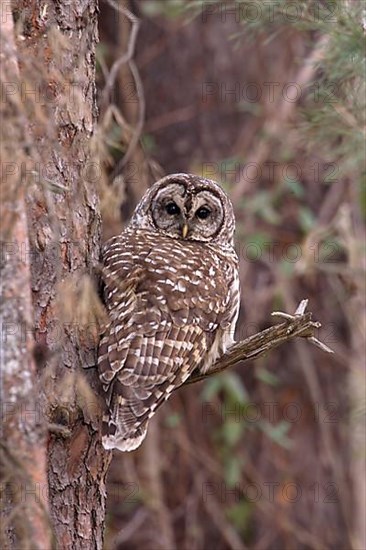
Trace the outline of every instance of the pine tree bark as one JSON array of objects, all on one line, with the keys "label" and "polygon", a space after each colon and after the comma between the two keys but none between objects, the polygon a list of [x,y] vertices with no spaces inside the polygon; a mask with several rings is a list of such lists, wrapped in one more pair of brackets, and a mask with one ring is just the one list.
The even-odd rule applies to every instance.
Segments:
[{"label": "pine tree bark", "polygon": [[36,366],[32,355],[33,339],[29,330],[32,325],[31,271],[29,257],[23,252],[29,248],[28,231],[24,187],[20,186],[18,168],[22,161],[19,145],[27,140],[27,128],[13,123],[17,116],[17,101],[20,95],[14,92],[20,88],[20,77],[15,45],[10,5],[7,1],[2,7],[1,30],[1,50],[2,58],[1,75],[2,93],[1,110],[2,128],[1,151],[1,252],[0,276],[1,280],[1,303],[0,308],[1,328],[0,351],[1,365],[1,441],[0,454],[1,476],[1,524],[0,547],[23,548],[26,538],[30,547],[36,544],[43,549],[51,546],[52,534],[47,517],[48,507],[48,489],[46,467],[45,433],[43,423],[38,420],[35,391],[36,379]]},{"label": "pine tree bark", "polygon": [[[8,366],[15,360],[18,373],[29,380],[26,397],[33,405],[32,447],[28,459],[40,477],[35,481],[28,472],[27,482],[37,485],[43,498],[42,505],[34,508],[40,517],[38,533],[33,524],[23,534],[12,534],[6,541],[10,548],[102,548],[106,492],[104,481],[111,455],[102,449],[99,435],[100,406],[96,369],[82,370],[95,365],[98,327],[89,318],[82,323],[79,311],[91,309],[90,277],[99,258],[100,220],[97,187],[100,166],[92,154],[93,136],[97,114],[95,91],[95,47],[97,40],[97,1],[74,0],[69,3],[20,0],[5,15],[15,21],[15,50],[20,73],[7,97],[13,110],[9,117],[8,143],[12,138],[11,146],[6,152],[14,151],[15,175],[8,187],[7,203],[12,209],[20,196],[23,209],[17,220],[10,223],[12,234],[9,241],[23,254],[6,258],[5,273],[23,307],[10,306],[8,322],[26,325],[27,344],[21,346],[20,338],[7,341],[17,353],[5,358]],[[25,440],[21,425],[7,423],[5,419],[5,450],[14,449],[15,442]],[[4,403],[10,403],[11,379],[4,388]],[[21,413],[25,398],[22,394],[14,407]],[[24,129],[23,134],[13,132],[11,127]],[[14,509],[14,502],[9,502],[10,515]]]}]

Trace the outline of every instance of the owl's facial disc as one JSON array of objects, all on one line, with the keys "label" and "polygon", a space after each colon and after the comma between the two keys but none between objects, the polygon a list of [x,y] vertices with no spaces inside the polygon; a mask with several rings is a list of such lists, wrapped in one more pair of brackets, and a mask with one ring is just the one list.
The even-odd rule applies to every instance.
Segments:
[{"label": "owl's facial disc", "polygon": [[217,236],[224,222],[224,217],[223,206],[220,197],[211,190],[203,189],[189,189],[183,184],[177,182],[165,186],[158,191],[152,200],[151,209],[152,220],[157,229],[161,230],[166,234],[174,238],[201,241],[205,242],[210,241]]}]

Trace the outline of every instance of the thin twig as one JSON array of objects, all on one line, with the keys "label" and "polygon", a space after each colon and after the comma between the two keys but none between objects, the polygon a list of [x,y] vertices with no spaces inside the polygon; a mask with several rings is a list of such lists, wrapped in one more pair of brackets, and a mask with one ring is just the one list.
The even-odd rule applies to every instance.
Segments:
[{"label": "thin twig", "polygon": [[115,177],[119,174],[121,170],[131,158],[134,151],[138,143],[144,126],[145,116],[145,101],[142,82],[136,65],[132,60],[128,63],[132,75],[134,79],[138,101],[139,111],[138,116],[138,120],[134,129],[132,137],[127,149],[123,157],[117,164],[113,172],[113,176]]},{"label": "thin twig", "polygon": [[190,384],[206,379],[211,376],[219,373],[236,364],[240,361],[247,361],[255,359],[263,355],[276,348],[282,344],[297,337],[301,337],[328,353],[334,353],[331,349],[314,336],[314,330],[321,327],[321,323],[311,320],[312,316],[311,312],[305,312],[309,300],[302,300],[296,310],[294,315],[281,312],[273,312],[272,316],[285,318],[286,322],[270,327],[243,340],[232,345],[228,351],[218,359],[211,370],[204,374],[198,373],[191,376],[183,385]]},{"label": "thin twig", "polygon": [[143,128],[145,119],[145,101],[142,82],[139,73],[138,69],[133,59],[135,53],[136,41],[138,32],[140,25],[140,20],[128,9],[118,4],[113,0],[107,0],[108,4],[121,13],[128,19],[132,26],[127,46],[127,51],[118,58],[113,64],[107,78],[106,83],[101,95],[101,107],[103,111],[109,103],[109,97],[116,80],[118,72],[123,65],[127,63],[133,78],[138,100],[138,119],[126,152],[123,157],[116,165],[111,176],[112,180],[118,176],[123,168],[131,158],[139,142]]},{"label": "thin twig", "polygon": [[[246,161],[247,166],[254,165],[258,168],[264,163],[270,152],[274,138],[279,135],[279,129],[283,127],[289,121],[297,103],[287,101],[285,97],[282,97],[273,112],[273,116],[268,118],[261,133],[268,138],[264,140],[261,138],[253,148],[253,153]],[[310,55],[293,80],[300,89],[305,89],[312,80],[321,60],[323,59],[329,42],[329,37],[326,35],[319,39]],[[243,175],[237,183],[233,191],[232,196],[234,202],[240,199],[244,193],[248,184],[248,180]]]},{"label": "thin twig", "polygon": [[102,106],[108,104],[108,98],[116,79],[118,72],[122,65],[130,61],[134,55],[137,36],[140,24],[139,19],[130,11],[126,8],[118,4],[112,0],[107,0],[108,3],[117,11],[123,14],[131,23],[131,33],[128,40],[127,51],[114,62],[109,73],[105,86],[102,92],[102,98],[101,102]]}]

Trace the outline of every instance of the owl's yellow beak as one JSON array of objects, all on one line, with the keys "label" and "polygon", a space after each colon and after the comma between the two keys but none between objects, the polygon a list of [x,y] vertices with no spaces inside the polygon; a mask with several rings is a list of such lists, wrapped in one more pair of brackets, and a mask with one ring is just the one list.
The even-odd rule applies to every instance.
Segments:
[{"label": "owl's yellow beak", "polygon": [[184,240],[187,236],[188,232],[189,229],[188,224],[185,223],[182,227],[182,236]]}]

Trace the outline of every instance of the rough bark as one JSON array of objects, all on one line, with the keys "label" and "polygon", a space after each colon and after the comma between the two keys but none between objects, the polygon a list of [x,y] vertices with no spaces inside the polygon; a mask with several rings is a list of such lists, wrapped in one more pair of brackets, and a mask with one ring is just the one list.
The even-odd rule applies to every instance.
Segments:
[{"label": "rough bark", "polygon": [[[31,132],[27,143],[24,138],[15,144],[14,150],[21,149],[25,141],[30,152],[26,171],[21,183],[27,194],[30,246],[26,244],[28,234],[22,236],[26,256],[30,261],[34,319],[26,326],[35,326],[35,355],[41,382],[38,388],[33,382],[33,399],[37,401],[37,411],[40,421],[49,427],[48,446],[48,477],[50,516],[57,548],[101,548],[105,513],[105,492],[104,479],[111,455],[103,450],[98,435],[101,406],[91,388],[97,388],[98,383],[95,368],[82,373],[82,367],[95,365],[98,327],[92,317],[83,313],[92,311],[93,299],[89,276],[99,257],[100,219],[96,188],[100,167],[92,154],[92,140],[96,117],[95,78],[95,46],[97,39],[97,6],[95,1],[76,0],[70,3],[26,1],[13,5],[20,72],[21,93],[17,116]],[[29,282],[15,274],[24,293],[30,294]],[[38,438],[34,443],[44,456],[45,443]],[[50,548],[50,544],[42,544],[39,538],[38,547]],[[29,356],[29,349],[23,349],[23,355]],[[43,490],[47,490],[47,483],[41,481]]]},{"label": "rough bark", "polygon": [[32,324],[32,303],[30,285],[30,258],[24,253],[24,247],[28,247],[28,227],[24,188],[21,184],[21,176],[14,169],[23,157],[18,145],[27,140],[27,128],[22,125],[14,124],[20,93],[9,93],[19,89],[19,70],[16,56],[12,21],[9,3],[4,3],[1,24],[1,50],[4,60],[1,69],[1,81],[5,87],[1,103],[2,125],[1,169],[2,174],[1,189],[1,343],[1,441],[2,506],[2,521],[1,546],[50,548],[51,544],[51,531],[47,517],[48,501],[48,490],[46,480],[46,454],[44,425],[37,415],[36,395],[33,390],[36,383],[36,366],[32,354],[33,340],[30,328]]}]

